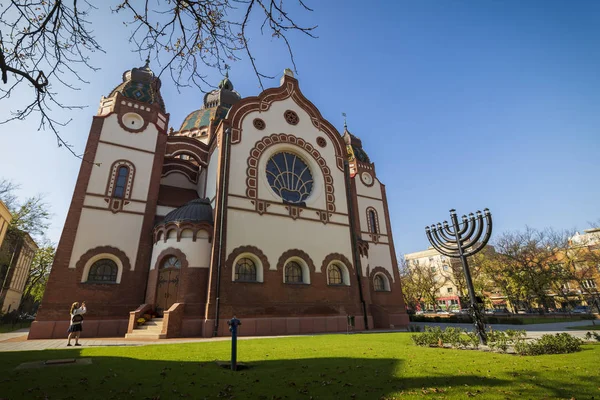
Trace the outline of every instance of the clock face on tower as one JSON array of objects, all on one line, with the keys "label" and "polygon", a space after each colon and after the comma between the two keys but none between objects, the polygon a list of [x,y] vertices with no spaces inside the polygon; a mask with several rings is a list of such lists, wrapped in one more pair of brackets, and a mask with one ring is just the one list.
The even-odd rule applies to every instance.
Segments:
[{"label": "clock face on tower", "polygon": [[363,172],[361,175],[361,179],[365,185],[370,186],[373,184],[373,178],[371,174],[367,172]]},{"label": "clock face on tower", "polygon": [[122,122],[126,129],[133,130],[137,130],[141,129],[144,125],[144,120],[139,114],[131,112],[129,112],[122,116]]}]

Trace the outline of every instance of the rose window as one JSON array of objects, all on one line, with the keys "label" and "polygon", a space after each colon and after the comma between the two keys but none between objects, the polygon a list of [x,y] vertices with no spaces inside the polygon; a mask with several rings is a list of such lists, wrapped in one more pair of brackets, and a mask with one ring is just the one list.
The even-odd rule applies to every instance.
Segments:
[{"label": "rose window", "polygon": [[313,177],[309,168],[305,162],[295,154],[287,152],[281,152],[272,156],[267,163],[266,170],[267,181],[274,192],[282,198],[284,202],[293,203],[302,203],[308,198],[312,191],[313,185]]}]

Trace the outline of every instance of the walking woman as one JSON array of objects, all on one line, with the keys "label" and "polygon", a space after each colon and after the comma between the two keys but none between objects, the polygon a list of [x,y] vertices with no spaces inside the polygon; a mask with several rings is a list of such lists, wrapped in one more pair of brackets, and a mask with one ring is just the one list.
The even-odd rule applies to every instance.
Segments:
[{"label": "walking woman", "polygon": [[86,307],[85,302],[82,302],[80,308],[78,302],[74,302],[70,309],[71,322],[68,331],[68,342],[67,346],[71,346],[71,339],[75,337],[75,346],[81,346],[78,342],[80,334],[82,330],[82,324],[83,318],[82,314],[86,314]]}]

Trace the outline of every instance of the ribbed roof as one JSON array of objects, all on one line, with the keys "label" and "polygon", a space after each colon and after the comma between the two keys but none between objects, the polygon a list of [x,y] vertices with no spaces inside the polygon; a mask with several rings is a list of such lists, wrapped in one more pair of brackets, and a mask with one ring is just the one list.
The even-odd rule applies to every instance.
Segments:
[{"label": "ribbed roof", "polygon": [[203,199],[195,199],[172,211],[165,216],[163,223],[178,222],[190,222],[194,223],[203,222],[213,223],[213,212],[208,197]]}]

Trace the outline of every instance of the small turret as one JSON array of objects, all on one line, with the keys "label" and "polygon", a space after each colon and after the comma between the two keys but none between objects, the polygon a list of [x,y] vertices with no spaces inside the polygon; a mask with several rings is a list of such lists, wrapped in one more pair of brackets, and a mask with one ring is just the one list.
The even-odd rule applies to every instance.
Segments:
[{"label": "small turret", "polygon": [[160,92],[161,82],[159,78],[152,71],[149,66],[149,59],[147,59],[145,65],[140,68],[134,68],[123,73],[123,82],[113,90],[108,97],[113,97],[117,92],[125,97],[134,100],[151,105],[157,105],[164,114],[166,112],[164,102]]}]

